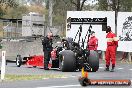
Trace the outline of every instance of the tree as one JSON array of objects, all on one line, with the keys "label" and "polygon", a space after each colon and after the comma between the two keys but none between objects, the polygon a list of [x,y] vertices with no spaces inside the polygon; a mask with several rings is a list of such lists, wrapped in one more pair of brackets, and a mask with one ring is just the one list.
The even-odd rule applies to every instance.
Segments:
[{"label": "tree", "polygon": [[19,6],[16,8],[8,8],[6,11],[5,16],[4,14],[3,18],[10,18],[15,19],[13,18],[21,19],[23,14],[27,14],[28,12],[28,8],[25,6]]},{"label": "tree", "polygon": [[9,8],[16,8],[18,5],[15,0],[0,0],[0,18],[4,15],[6,14],[6,10]]},{"label": "tree", "polygon": [[28,7],[29,12],[35,12],[40,14],[44,14],[46,10],[46,8],[40,5],[31,5],[33,6],[28,6]]},{"label": "tree", "polygon": [[12,8],[8,7],[5,9],[5,6],[1,7],[3,12],[3,15],[0,17],[7,18],[13,18],[11,19],[16,18],[19,19],[17,18],[21,19],[23,14],[28,14],[30,12],[34,12],[42,14],[46,14],[47,12],[46,8],[44,8],[44,7],[40,5],[41,6],[37,5],[34,5],[30,6],[19,5],[18,7],[17,5],[17,8],[10,7]]},{"label": "tree", "polygon": [[66,15],[67,11],[72,10],[75,8],[71,6],[73,5],[68,1],[70,0],[54,0],[53,7],[53,25],[60,25],[65,24]]},{"label": "tree", "polygon": [[16,1],[14,0],[0,0],[0,5],[5,4],[6,4],[6,8],[7,7],[9,6],[10,7],[17,7],[18,5]]},{"label": "tree", "polygon": [[[67,11],[79,11],[83,10],[84,4],[87,0],[53,0],[53,25],[55,26],[59,26],[57,25],[62,26],[63,24],[63,29],[65,29],[65,28],[66,24],[65,26],[66,22]],[[47,10],[49,6],[48,5],[49,1],[48,3],[48,0],[47,1],[47,6],[46,4]],[[64,32],[63,36],[65,34]]]},{"label": "tree", "polygon": [[119,10],[122,11],[132,11],[132,0],[119,0]]},{"label": "tree", "polygon": [[[131,11],[132,9],[132,0],[99,0],[98,2],[99,8],[97,9],[102,10],[111,10],[116,11],[114,10],[121,11]],[[110,9],[107,8],[110,7]],[[108,1],[109,1],[109,2],[108,3]]]},{"label": "tree", "polygon": [[108,5],[107,0],[99,0],[98,5],[99,5],[98,10],[106,10],[107,12],[108,8]]},{"label": "tree", "polygon": [[75,5],[77,11],[81,11],[84,5],[84,3],[88,0],[70,0],[70,2],[74,5]]},{"label": "tree", "polygon": [[[59,24],[57,25],[61,25],[62,23],[65,24],[66,20],[65,22],[66,16],[67,11],[71,11],[75,10],[79,11],[83,10],[84,4],[87,0],[54,0],[53,7],[53,24],[55,25]],[[48,9],[48,6],[47,7]]]}]

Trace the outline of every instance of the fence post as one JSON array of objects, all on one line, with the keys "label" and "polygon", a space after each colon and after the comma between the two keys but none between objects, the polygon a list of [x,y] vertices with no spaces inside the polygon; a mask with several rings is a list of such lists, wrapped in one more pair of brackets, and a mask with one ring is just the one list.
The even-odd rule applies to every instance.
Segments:
[{"label": "fence post", "polygon": [[5,66],[6,62],[5,57],[6,51],[2,51],[2,57],[1,70],[1,79],[3,82],[5,75]]}]

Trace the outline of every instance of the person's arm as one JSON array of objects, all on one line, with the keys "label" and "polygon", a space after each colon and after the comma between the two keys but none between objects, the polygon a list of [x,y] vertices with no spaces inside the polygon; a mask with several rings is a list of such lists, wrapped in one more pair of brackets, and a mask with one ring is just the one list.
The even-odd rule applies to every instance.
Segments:
[{"label": "person's arm", "polygon": [[97,50],[98,44],[98,40],[97,37],[94,41],[94,43],[93,43],[95,47],[95,50]]},{"label": "person's arm", "polygon": [[115,36],[115,33],[113,39],[113,40],[116,46],[118,47],[118,43],[119,39]]},{"label": "person's arm", "polygon": [[47,39],[45,38],[42,40],[43,50],[46,49]]}]

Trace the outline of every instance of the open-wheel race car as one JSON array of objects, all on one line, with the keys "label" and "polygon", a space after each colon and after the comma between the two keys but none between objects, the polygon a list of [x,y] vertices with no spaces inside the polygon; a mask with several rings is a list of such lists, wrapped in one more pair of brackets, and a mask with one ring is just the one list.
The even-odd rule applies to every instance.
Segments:
[{"label": "open-wheel race car", "polygon": [[[62,41],[60,42],[58,42],[58,44],[53,50],[51,53],[51,58],[50,62],[48,66],[50,67],[48,68],[57,68],[64,72],[69,71],[67,72],[72,71],[70,72],[74,71],[79,70],[83,67],[87,68],[84,70],[92,71],[96,72],[97,71],[99,67],[99,63],[98,54],[96,51],[89,51],[85,49],[82,49],[78,43],[71,41],[73,39],[69,38],[66,38],[68,39],[62,39]],[[44,67],[44,62],[43,62],[44,57],[41,55],[37,56],[33,56],[27,57],[22,58],[21,55],[17,55],[16,60],[16,65],[19,67],[24,64],[29,66],[38,67]]]}]

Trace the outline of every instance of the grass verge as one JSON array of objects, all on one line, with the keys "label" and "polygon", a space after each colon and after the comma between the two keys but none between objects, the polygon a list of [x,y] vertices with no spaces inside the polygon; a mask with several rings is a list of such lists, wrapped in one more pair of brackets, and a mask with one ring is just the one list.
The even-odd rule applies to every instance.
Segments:
[{"label": "grass verge", "polygon": [[6,74],[5,77],[5,81],[11,81],[24,80],[38,80],[42,79],[55,78],[62,78],[66,76],[62,75],[51,75],[47,74],[43,75],[14,75]]}]

